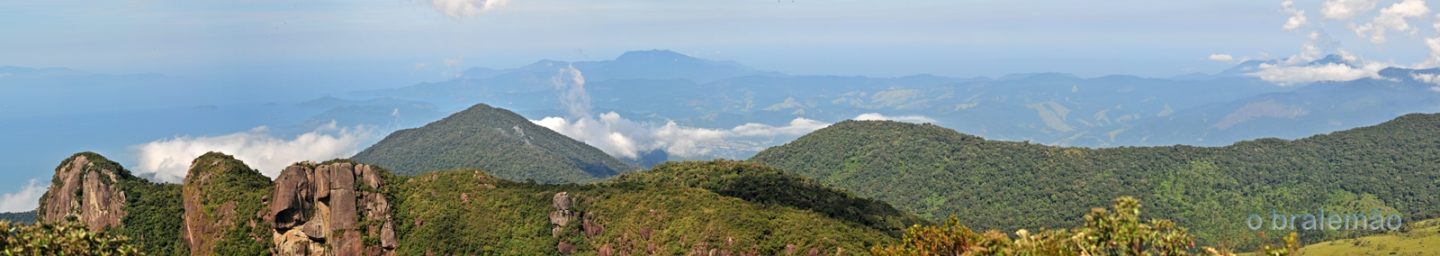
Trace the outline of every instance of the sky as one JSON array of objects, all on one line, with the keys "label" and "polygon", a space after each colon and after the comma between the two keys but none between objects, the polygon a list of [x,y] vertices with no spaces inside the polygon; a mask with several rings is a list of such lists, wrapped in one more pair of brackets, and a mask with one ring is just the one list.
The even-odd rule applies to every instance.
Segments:
[{"label": "sky", "polygon": [[[116,1],[14,0],[0,4],[0,65],[74,68],[99,72],[187,74],[225,73],[240,70],[311,70],[390,77],[396,82],[406,79],[436,79],[471,66],[503,68],[527,64],[541,59],[578,60],[610,59],[627,50],[670,49],[705,58],[737,61],[755,67],[795,74],[898,76],[922,73],[958,76],[993,76],[1031,72],[1066,72],[1089,76],[1116,74],[1163,76],[1216,71],[1232,64],[1209,60],[1211,54],[1226,54],[1238,59],[1288,56],[1301,51],[1307,32],[1282,29],[1290,16],[1280,1],[1227,0],[1219,1],[767,1],[553,0],[305,1],[283,0],[225,1],[125,0]],[[1388,43],[1373,44],[1351,32],[1349,27],[1373,16],[1392,1],[1333,0],[1294,2],[1329,39],[1355,53],[1387,61],[1417,62],[1429,53],[1419,40],[1430,33],[1430,16],[1419,17],[1412,26],[1426,28],[1416,36],[1392,30]],[[1371,7],[1347,19],[1324,18],[1327,2],[1368,2]]]},{"label": "sky", "polygon": [[[701,58],[735,61],[754,68],[794,74],[897,76],[924,74],[967,77],[1039,72],[1066,72],[1089,77],[1116,74],[1163,77],[1197,73],[1215,73],[1247,60],[1289,59],[1252,75],[1281,84],[1368,77],[1383,67],[1440,67],[1440,19],[1426,0],[1269,0],[1152,1],[1148,0],[1079,1],[1068,0],[986,1],[630,0],[263,0],[237,1],[191,0],[0,0],[0,66],[61,67],[110,74],[150,73],[195,78],[193,86],[237,87],[237,93],[302,95],[307,93],[391,88],[450,78],[471,67],[509,68],[547,59],[572,61],[606,60],[630,50],[669,49]],[[0,212],[29,209],[46,184],[43,179],[0,180]],[[174,151],[204,151],[187,147],[194,141],[260,139],[283,153],[288,141],[270,138],[263,126],[229,135],[173,138],[146,145]],[[353,144],[361,130],[333,126],[310,139]],[[1296,63],[1336,53],[1358,65],[1307,67]],[[550,127],[566,127],[607,120],[546,119]],[[743,136],[737,131],[715,131],[716,136]],[[814,127],[812,123],[799,120],[791,126]],[[162,158],[141,165],[166,165]]]}]

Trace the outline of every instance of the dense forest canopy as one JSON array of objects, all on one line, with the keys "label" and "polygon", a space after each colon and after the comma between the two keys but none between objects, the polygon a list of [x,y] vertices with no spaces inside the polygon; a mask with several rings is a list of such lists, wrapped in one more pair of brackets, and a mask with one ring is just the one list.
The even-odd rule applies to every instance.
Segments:
[{"label": "dense forest canopy", "polygon": [[[1073,224],[1081,217],[1072,210],[1098,205],[1118,196],[1136,196],[1152,204],[1154,214],[1194,228],[1192,232],[1205,244],[1252,246],[1259,243],[1245,222],[1248,214],[1293,213],[1315,213],[1321,209],[1333,213],[1382,211],[1398,213],[1410,221],[1440,216],[1440,114],[1410,114],[1380,125],[1293,140],[1262,139],[1221,147],[1195,147],[1189,146],[1104,148],[1099,149],[1037,145],[1026,142],[990,141],[933,125],[878,121],[846,121],[817,131],[785,145],[763,151],[751,160],[789,171],[868,197],[884,201],[933,220],[956,214],[962,223],[981,228],[1063,227]],[[1306,242],[1355,235],[1362,231],[1300,231],[1301,238]]]}]

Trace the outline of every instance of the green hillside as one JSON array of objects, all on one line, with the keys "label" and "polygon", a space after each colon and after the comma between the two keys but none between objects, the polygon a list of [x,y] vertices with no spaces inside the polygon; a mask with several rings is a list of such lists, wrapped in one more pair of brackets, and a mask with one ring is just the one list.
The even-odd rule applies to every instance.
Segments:
[{"label": "green hillside", "polygon": [[[1189,228],[1205,244],[1243,247],[1258,244],[1255,233],[1245,227],[1248,214],[1270,214],[1271,210],[1294,213],[1312,213],[1322,208],[1330,212],[1397,211],[1410,220],[1440,216],[1440,115],[1411,114],[1383,124],[1292,141],[1269,139],[1243,142],[1224,147],[1131,147],[1096,149],[1046,146],[1020,142],[992,141],[936,126],[879,121],[844,121],[756,155],[753,161],[816,179],[824,184],[851,191],[860,196],[885,201],[933,220],[953,214],[972,227],[1007,230],[1020,228],[1072,226],[1081,216],[1074,212],[1122,196],[1136,196],[1151,205],[1153,216],[1172,219]],[[1360,235],[1352,231],[1301,232],[1302,242]]]},{"label": "green hillside", "polygon": [[[398,253],[405,255],[421,255],[432,252],[438,255],[536,254],[557,255],[562,241],[578,255],[612,254],[681,255],[691,251],[775,255],[790,251],[801,254],[813,251],[828,254],[841,250],[847,254],[864,252],[870,247],[894,241],[900,230],[917,221],[882,203],[855,198],[845,193],[823,188],[805,180],[752,164],[732,161],[666,163],[650,171],[628,174],[615,180],[583,185],[546,185],[506,181],[477,170],[443,171],[407,178],[393,186],[401,239]],[[574,200],[571,209],[579,215],[557,233],[552,233],[550,217],[555,209],[552,200],[561,191]],[[777,187],[785,184],[802,184],[798,187]]]},{"label": "green hillside", "polygon": [[612,176],[637,169],[618,160],[595,148],[535,124],[521,116],[507,110],[480,104],[422,127],[397,131],[351,158],[357,161],[388,167],[398,174],[417,174],[429,171],[469,168],[493,170],[493,175],[510,180],[533,180],[544,183],[584,182]]},{"label": "green hillside", "polygon": [[1440,255],[1440,219],[1431,219],[1407,224],[1409,228],[1401,232],[1396,232],[1366,236],[1350,239],[1345,239],[1321,242],[1305,246],[1301,250],[1305,255],[1316,256],[1362,256],[1377,255],[1422,256]]}]

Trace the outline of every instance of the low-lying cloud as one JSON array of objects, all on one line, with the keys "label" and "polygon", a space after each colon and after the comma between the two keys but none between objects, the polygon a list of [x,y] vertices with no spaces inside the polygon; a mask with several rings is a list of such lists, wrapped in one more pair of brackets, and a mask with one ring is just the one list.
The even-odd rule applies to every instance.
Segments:
[{"label": "low-lying cloud", "polygon": [[857,116],[852,120],[867,121],[892,121],[914,123],[937,123],[936,120],[923,116],[915,115],[893,116],[887,116],[877,113],[865,113]]},{"label": "low-lying cloud", "polygon": [[548,117],[532,122],[602,150],[613,156],[634,159],[643,152],[660,149],[672,155],[684,158],[702,157],[721,152],[744,152],[757,151],[771,145],[780,140],[800,136],[825,127],[831,124],[804,118],[796,118],[781,127],[756,123],[748,123],[728,129],[716,129],[682,126],[673,121],[669,121],[661,125],[637,122],[624,118],[612,111],[593,118],[584,117],[568,119],[561,117]]},{"label": "low-lying cloud", "polygon": [[333,121],[327,125],[289,139],[280,138],[270,134],[269,129],[263,125],[248,131],[212,137],[194,137],[184,136],[155,141],[135,146],[138,164],[137,171],[142,174],[153,173],[158,180],[177,183],[183,181],[192,160],[205,153],[214,151],[232,155],[269,177],[275,177],[284,167],[297,162],[310,160],[317,161],[347,157],[357,153],[362,143],[371,136],[370,129],[364,126],[350,127],[339,127]]},{"label": "low-lying cloud", "polygon": [[48,182],[44,186],[36,179],[30,179],[27,184],[18,191],[13,192],[0,195],[0,212],[20,212],[36,210],[38,207],[38,203],[40,198],[48,188]]},{"label": "low-lying cloud", "polygon": [[1378,72],[1386,65],[1375,63],[1369,63],[1359,67],[1336,63],[1320,65],[1307,65],[1299,66],[1268,64],[1262,64],[1257,72],[1249,74],[1263,80],[1283,85],[1292,85],[1326,81],[1348,81],[1366,78],[1379,78]]}]

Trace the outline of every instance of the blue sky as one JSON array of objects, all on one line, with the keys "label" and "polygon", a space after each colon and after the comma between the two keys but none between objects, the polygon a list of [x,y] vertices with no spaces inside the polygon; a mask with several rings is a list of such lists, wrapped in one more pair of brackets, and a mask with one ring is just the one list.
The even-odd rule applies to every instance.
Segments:
[{"label": "blue sky", "polygon": [[[526,64],[544,58],[566,60],[610,59],[625,50],[670,49],[707,58],[733,60],[757,67],[790,73],[894,76],[921,73],[962,76],[997,76],[1009,73],[1056,71],[1085,75],[1126,74],[1165,76],[1196,72],[1214,72],[1231,64],[1207,60],[1211,53],[1279,57],[1295,54],[1306,40],[1305,33],[1282,30],[1287,17],[1279,1],[782,1],[510,0],[488,10],[475,10],[474,15],[447,15],[431,1],[184,1],[160,0],[86,1],[21,0],[0,2],[0,65],[76,68],[110,73],[207,73],[254,69],[306,70],[323,69],[345,74],[355,70],[386,71],[366,73],[411,79],[440,77],[445,65],[507,67]],[[1413,63],[1427,54],[1423,44],[1411,42],[1372,46],[1345,30],[1346,22],[1321,19],[1321,1],[1295,3],[1311,10],[1313,24],[1332,25],[1327,34],[1357,54]],[[430,69],[422,75],[412,74],[421,63]]]}]

